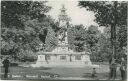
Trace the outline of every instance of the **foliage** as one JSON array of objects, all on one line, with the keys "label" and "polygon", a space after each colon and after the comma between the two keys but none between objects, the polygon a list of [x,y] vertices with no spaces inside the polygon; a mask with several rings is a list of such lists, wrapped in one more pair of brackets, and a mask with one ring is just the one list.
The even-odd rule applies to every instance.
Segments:
[{"label": "foliage", "polygon": [[124,48],[122,47],[127,47],[127,26],[123,25],[125,26],[118,27],[117,32],[117,40],[119,43],[119,47]]},{"label": "foliage", "polygon": [[91,25],[90,27],[89,25],[87,32],[86,30],[87,37],[86,35],[86,39],[87,45],[88,43],[90,47],[92,47],[96,45],[97,42],[98,44],[98,38],[101,32],[98,30],[98,27]]},{"label": "foliage", "polygon": [[51,51],[56,47],[58,42],[57,39],[56,34],[51,27],[49,27],[47,37],[46,35],[45,47],[46,45],[45,50],[46,51]]},{"label": "foliage", "polygon": [[96,60],[101,59],[100,48],[100,46],[103,46],[99,44],[100,40],[102,36],[101,32],[99,31],[97,26],[91,25],[91,27],[90,25],[86,31],[86,43],[89,50],[90,48],[91,53],[91,57],[90,55],[92,61],[98,61]]},{"label": "foliage", "polygon": [[100,26],[111,27],[110,30],[110,39],[108,38],[109,41],[111,41],[111,45],[112,45],[111,49],[113,49],[113,55],[118,58],[119,57],[117,53],[118,53],[120,49],[120,52],[125,45],[126,47],[127,42],[126,44],[127,37],[126,36],[127,31],[126,33],[127,18],[126,20],[127,16],[127,3],[123,1],[117,2],[119,1],[110,1],[112,2],[106,1],[79,1],[79,6],[82,7],[86,8],[87,10],[92,11],[95,13],[95,18],[96,16],[95,23],[96,21],[99,25]]},{"label": "foliage", "polygon": [[86,33],[83,25],[75,25],[74,27],[70,27],[68,30],[68,41],[72,50],[73,49],[76,51],[81,52],[79,51],[84,51],[84,47],[85,43]]},{"label": "foliage", "polygon": [[[47,27],[51,24],[49,23],[54,23],[50,18],[49,16],[45,15],[50,9],[50,7],[45,5],[46,1],[40,1],[42,2],[34,1],[2,1],[1,4],[1,16],[2,36],[1,34],[2,40],[2,46],[1,51],[3,55],[8,54],[13,56],[17,58],[18,56],[18,58],[22,57],[19,55],[23,55],[27,53],[22,53],[21,50],[26,51],[34,51],[32,52],[38,51],[37,48],[38,46],[39,48],[40,43],[46,43],[41,39],[45,39],[46,36],[45,30],[47,30]],[[38,35],[44,35],[45,37],[41,37]]]},{"label": "foliage", "polygon": [[34,1],[36,2],[30,1],[2,1],[1,4],[1,12],[2,10],[1,15],[1,19],[4,24],[7,24],[5,25],[9,28],[12,28],[14,26],[17,28],[21,28],[25,27],[22,25],[24,25],[22,21],[20,20],[24,17],[21,16],[29,17],[28,16],[32,19],[35,19],[45,16],[44,14],[49,11],[50,7],[46,6],[45,3],[46,3],[45,1],[41,2]]},{"label": "foliage", "polygon": [[[124,57],[125,59],[126,55],[125,56],[126,52],[125,54],[126,48],[125,50],[122,48],[126,47],[127,43],[126,41],[127,41],[126,37],[127,39],[127,31],[126,26],[123,27],[117,27],[117,34],[116,39],[117,37],[116,44],[116,52],[117,50],[116,55],[119,60],[121,57]],[[103,51],[105,52],[106,50],[106,54],[108,50],[108,54],[112,55],[110,54],[112,54],[112,50],[110,40],[111,36],[110,35],[110,28],[105,28],[104,31],[103,36],[104,34],[105,40],[102,41],[106,41],[106,43],[103,43],[103,45],[107,45],[108,46],[105,51],[105,48]],[[108,41],[109,42],[107,42],[107,41]]]},{"label": "foliage", "polygon": [[[95,20],[100,26],[104,26],[109,27],[112,23],[116,23],[118,27],[119,26],[125,25],[127,24],[126,20],[127,16],[127,4],[128,3],[124,2],[119,1],[121,2],[114,1],[108,2],[110,1],[80,1],[79,4],[79,6],[87,8],[87,10],[92,11],[95,13],[96,20]],[[113,21],[116,19],[116,22]],[[116,14],[116,18],[114,17]]]}]

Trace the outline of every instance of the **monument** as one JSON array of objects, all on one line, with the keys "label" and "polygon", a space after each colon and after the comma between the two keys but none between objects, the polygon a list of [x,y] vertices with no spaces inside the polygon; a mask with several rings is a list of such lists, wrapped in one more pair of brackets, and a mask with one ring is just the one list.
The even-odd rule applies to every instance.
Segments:
[{"label": "monument", "polygon": [[38,58],[36,64],[31,65],[34,67],[42,67],[40,66],[49,67],[56,67],[60,66],[65,67],[77,67],[92,66],[92,64],[90,60],[89,54],[91,54],[87,51],[81,52],[75,52],[69,48],[68,40],[67,35],[68,24],[70,20],[67,15],[66,13],[66,9],[65,8],[63,4],[60,15],[59,16],[59,26],[60,28],[58,36],[57,35],[58,40],[58,44],[56,48],[50,52],[39,51],[37,54],[38,54]]}]

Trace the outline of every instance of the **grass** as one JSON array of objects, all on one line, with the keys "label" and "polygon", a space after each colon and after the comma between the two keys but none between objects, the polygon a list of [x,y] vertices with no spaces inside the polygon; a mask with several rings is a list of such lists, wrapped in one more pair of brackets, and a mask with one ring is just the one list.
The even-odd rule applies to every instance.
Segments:
[{"label": "grass", "polygon": [[[72,68],[56,67],[48,68],[42,67],[38,68],[26,67],[27,68],[23,67],[10,67],[9,70],[9,74],[12,75],[12,74],[15,75],[15,74],[20,75],[24,75],[22,76],[27,75],[40,75],[38,76],[43,75],[52,75],[57,74],[61,77],[78,77],[88,79],[92,79],[91,77],[92,69],[93,68],[83,67],[85,68],[80,67],[82,68]],[[96,69],[97,73],[97,77],[93,79],[95,79],[108,79],[109,67],[110,66],[106,65],[101,64],[99,68]],[[117,79],[120,79],[120,73],[121,72],[117,71]],[[17,80],[21,78],[7,78],[11,80],[12,79],[17,79]],[[28,80],[28,78],[22,78],[20,79],[27,80]],[[32,78],[35,79],[40,79],[38,78]],[[3,70],[5,69],[1,68],[3,72]],[[1,77],[2,79],[4,78],[2,77]]]}]

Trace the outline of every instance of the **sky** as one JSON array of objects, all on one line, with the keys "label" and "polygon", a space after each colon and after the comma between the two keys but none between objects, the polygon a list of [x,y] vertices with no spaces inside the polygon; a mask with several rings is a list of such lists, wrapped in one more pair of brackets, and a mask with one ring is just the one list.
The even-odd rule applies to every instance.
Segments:
[{"label": "sky", "polygon": [[[52,1],[49,0],[47,4],[48,5],[52,7],[52,8],[49,12],[48,14],[52,16],[52,18],[56,19],[57,21],[58,17],[59,13],[60,15],[60,10],[62,7],[62,5],[65,5],[65,8],[68,10],[66,11],[68,15],[71,19],[71,24],[76,25],[82,24],[86,27],[91,26],[89,25],[94,25],[98,26],[98,24],[94,22],[95,17],[93,12],[89,11],[88,11],[84,8],[80,8],[78,5],[78,1],[77,0],[71,1],[73,0],[55,0],[57,1],[50,0]],[[102,30],[101,26],[99,29]]]}]

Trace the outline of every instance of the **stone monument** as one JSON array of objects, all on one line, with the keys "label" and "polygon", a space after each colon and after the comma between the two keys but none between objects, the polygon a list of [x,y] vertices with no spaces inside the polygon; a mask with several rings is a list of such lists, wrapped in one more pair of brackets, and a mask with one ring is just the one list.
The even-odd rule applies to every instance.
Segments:
[{"label": "stone monument", "polygon": [[75,52],[69,48],[68,40],[67,35],[68,24],[70,20],[71,19],[67,16],[65,7],[64,6],[63,4],[60,15],[59,16],[59,26],[60,28],[59,33],[57,37],[58,37],[58,45],[55,49],[50,52],[39,51],[37,54],[38,54],[38,58],[36,64],[31,65],[34,67],[42,67],[40,66],[47,67],[59,67],[57,66],[66,67],[79,67],[92,66],[92,62],[91,64],[89,53],[90,54],[88,51],[80,52]]}]

